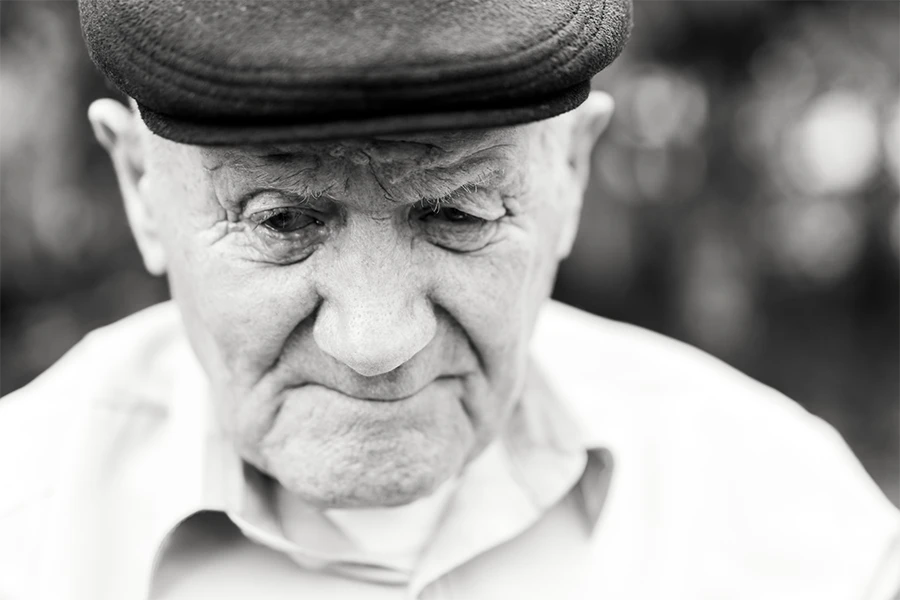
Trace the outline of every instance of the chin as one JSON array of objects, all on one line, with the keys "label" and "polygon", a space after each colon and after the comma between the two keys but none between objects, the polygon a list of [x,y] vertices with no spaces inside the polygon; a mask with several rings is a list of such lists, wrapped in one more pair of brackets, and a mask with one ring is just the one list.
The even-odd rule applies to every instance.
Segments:
[{"label": "chin", "polygon": [[264,470],[289,491],[306,501],[320,508],[361,508],[390,507],[404,505],[431,495],[442,483],[461,472],[468,450],[464,444],[449,448],[439,444],[424,448],[404,448],[404,444],[391,444],[387,446],[362,444],[354,448],[331,448],[331,452],[315,452],[321,459],[316,461],[296,459],[290,456],[268,457]]},{"label": "chin", "polygon": [[309,501],[323,508],[370,508],[402,506],[431,495],[446,478],[440,479],[428,474],[419,474],[423,476],[387,481],[360,481],[350,482],[345,486],[333,486],[329,489],[305,490],[308,495],[312,491],[312,496],[306,496]]}]

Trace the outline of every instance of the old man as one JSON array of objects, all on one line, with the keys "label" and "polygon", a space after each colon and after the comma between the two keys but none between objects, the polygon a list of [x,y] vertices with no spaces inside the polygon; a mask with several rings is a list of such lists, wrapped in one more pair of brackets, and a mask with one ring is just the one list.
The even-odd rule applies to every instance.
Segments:
[{"label": "old man", "polygon": [[636,328],[607,321],[548,301],[558,263],[573,246],[592,147],[611,116],[612,99],[589,89],[590,78],[619,55],[632,25],[628,0],[285,1],[81,0],[82,27],[93,60],[132,101],[97,100],[88,113],[97,138],[110,154],[135,238],[149,272],[169,278],[173,300],[93,333],[39,379],[0,405],[0,597],[64,600],[227,598],[493,599],[506,598],[889,600],[900,576],[900,518],[832,429],[786,399],[693,349]]}]

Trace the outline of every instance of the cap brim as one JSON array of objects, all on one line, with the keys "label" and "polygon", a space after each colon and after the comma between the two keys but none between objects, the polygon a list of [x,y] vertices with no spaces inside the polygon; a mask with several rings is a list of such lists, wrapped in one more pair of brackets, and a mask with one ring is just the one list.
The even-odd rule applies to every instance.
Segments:
[{"label": "cap brim", "polygon": [[210,124],[197,120],[187,121],[160,114],[145,106],[138,104],[140,115],[150,131],[172,141],[197,145],[259,145],[318,140],[341,139],[395,134],[490,128],[517,125],[551,118],[574,109],[586,100],[590,92],[590,84],[586,82],[572,87],[543,102],[525,106],[438,113],[431,113],[344,120],[325,120],[303,123],[277,122],[266,124],[219,121]]}]

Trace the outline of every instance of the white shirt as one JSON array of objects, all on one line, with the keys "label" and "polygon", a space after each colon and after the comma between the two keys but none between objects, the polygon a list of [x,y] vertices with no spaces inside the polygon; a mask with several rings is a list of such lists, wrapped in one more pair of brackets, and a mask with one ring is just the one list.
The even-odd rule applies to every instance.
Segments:
[{"label": "white shirt", "polygon": [[900,588],[900,517],[833,429],[787,399],[695,349],[638,328],[602,319],[550,302],[540,318],[533,342],[533,363],[540,372],[500,443],[463,473],[435,529],[407,577],[387,582],[379,577],[398,564],[375,564],[359,542],[331,550],[315,542],[301,543],[285,529],[259,485],[260,475],[244,467],[211,419],[205,379],[187,345],[175,307],[167,302],[94,333],[36,381],[0,403],[0,599],[216,598],[524,598],[886,600]]}]

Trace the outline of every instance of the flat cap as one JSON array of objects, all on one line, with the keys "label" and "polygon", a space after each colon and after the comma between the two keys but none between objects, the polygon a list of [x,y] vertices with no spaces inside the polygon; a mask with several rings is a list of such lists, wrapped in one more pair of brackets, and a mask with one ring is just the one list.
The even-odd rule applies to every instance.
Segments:
[{"label": "flat cap", "polygon": [[588,97],[591,77],[611,63],[622,50],[631,28],[631,0],[152,0],[79,0],[82,30],[94,64],[123,92],[134,99],[149,130],[174,141],[202,145],[260,144],[510,125],[548,118],[573,109]]}]

